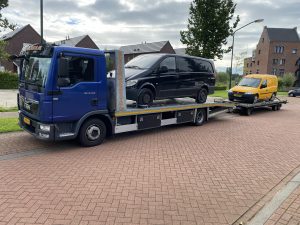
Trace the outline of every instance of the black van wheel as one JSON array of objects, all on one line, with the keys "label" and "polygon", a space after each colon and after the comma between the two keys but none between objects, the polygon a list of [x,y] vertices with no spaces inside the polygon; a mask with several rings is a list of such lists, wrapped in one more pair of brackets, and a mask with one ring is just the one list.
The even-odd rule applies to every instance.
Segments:
[{"label": "black van wheel", "polygon": [[196,98],[196,102],[199,103],[205,103],[207,99],[208,91],[206,89],[202,88],[203,89],[200,89]]},{"label": "black van wheel", "polygon": [[206,118],[207,114],[205,109],[198,109],[196,115],[194,125],[198,126],[202,126],[206,121]]},{"label": "black van wheel", "polygon": [[90,119],[85,122],[82,126],[79,133],[79,141],[82,146],[88,147],[95,146],[101,144],[104,140],[106,136],[107,129],[105,124],[102,120],[93,118],[95,119]]},{"label": "black van wheel", "polygon": [[152,104],[154,99],[154,95],[150,89],[144,88],[139,92],[138,98],[138,102],[137,100],[138,105],[150,105]]}]

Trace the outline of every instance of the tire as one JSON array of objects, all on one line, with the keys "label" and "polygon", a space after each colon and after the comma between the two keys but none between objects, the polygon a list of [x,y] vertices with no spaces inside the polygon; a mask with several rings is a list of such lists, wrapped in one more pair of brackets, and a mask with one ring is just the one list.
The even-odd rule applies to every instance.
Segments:
[{"label": "tire", "polygon": [[252,114],[253,110],[252,108],[246,108],[245,111],[245,115],[250,116]]},{"label": "tire", "polygon": [[84,123],[81,128],[79,134],[79,141],[81,145],[86,147],[90,147],[94,146],[99,145],[103,142],[106,137],[107,129],[105,124],[102,120],[98,119],[90,119],[85,122]]},{"label": "tire", "polygon": [[194,125],[198,126],[202,126],[206,121],[207,115],[207,113],[205,109],[198,109],[196,115]]},{"label": "tire", "polygon": [[289,97],[296,97],[294,93],[290,93],[292,94],[289,94]]},{"label": "tire", "polygon": [[278,110],[278,106],[277,105],[273,105],[272,108],[273,111],[277,111]]},{"label": "tire", "polygon": [[148,106],[152,104],[154,99],[154,95],[152,91],[150,89],[144,88],[140,90],[137,101],[138,105],[146,105]]},{"label": "tire", "polygon": [[206,89],[202,88],[203,89],[200,89],[198,93],[196,98],[196,102],[201,104],[206,102],[208,94],[208,91]]},{"label": "tire", "polygon": [[268,100],[270,101],[274,101],[276,97],[276,93],[272,93],[272,95],[270,99]]}]

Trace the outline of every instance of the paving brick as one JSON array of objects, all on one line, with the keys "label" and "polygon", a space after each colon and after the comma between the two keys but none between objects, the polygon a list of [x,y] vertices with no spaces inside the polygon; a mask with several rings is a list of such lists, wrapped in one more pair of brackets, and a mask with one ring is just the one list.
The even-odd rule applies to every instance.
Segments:
[{"label": "paving brick", "polygon": [[[300,159],[299,119],[300,109],[300,98],[290,99],[290,103],[277,112],[260,111],[255,113],[250,117],[226,114],[212,120],[204,126],[196,127],[187,125],[167,127],[136,133],[122,134],[106,141],[103,145],[91,148],[81,148],[72,142],[54,143],[47,143],[36,140],[26,133],[16,133],[0,135],[0,155],[39,149],[46,150],[38,154],[0,162],[0,224],[72,224],[183,224],[220,225],[231,224],[235,221],[299,165]],[[300,197],[295,193],[270,220],[269,224],[294,224],[300,220]]]}]

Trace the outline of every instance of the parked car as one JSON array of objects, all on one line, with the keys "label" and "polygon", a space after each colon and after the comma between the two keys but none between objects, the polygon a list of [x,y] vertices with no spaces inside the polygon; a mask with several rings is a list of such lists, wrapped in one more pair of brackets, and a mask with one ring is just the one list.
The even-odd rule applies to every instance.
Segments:
[{"label": "parked car", "polygon": [[293,97],[300,96],[300,88],[296,88],[292,90],[291,89],[288,93],[288,96]]},{"label": "parked car", "polygon": [[214,64],[212,60],[197,57],[181,56],[170,54],[147,54],[136,57],[125,65],[126,89],[127,99],[134,100],[140,105],[151,105],[154,100],[158,99],[162,99],[186,97],[194,97],[197,103],[205,103],[207,99],[207,95],[214,93],[215,80],[216,74]]},{"label": "parked car", "polygon": [[230,101],[239,101],[249,103],[254,103],[260,101],[265,101],[274,100],[276,96],[278,88],[278,81],[277,76],[272,75],[255,74],[251,75],[247,75],[239,82],[240,83],[228,91],[228,97]]}]

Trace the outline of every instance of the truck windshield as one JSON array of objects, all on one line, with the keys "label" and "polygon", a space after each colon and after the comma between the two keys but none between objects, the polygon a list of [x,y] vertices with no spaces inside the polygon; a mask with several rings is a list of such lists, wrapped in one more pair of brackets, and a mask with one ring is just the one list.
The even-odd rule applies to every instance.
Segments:
[{"label": "truck windshield", "polygon": [[23,60],[22,73],[25,83],[38,86],[40,87],[44,87],[47,79],[51,61],[51,58],[50,58],[30,57],[29,59],[25,59]]},{"label": "truck windshield", "polygon": [[144,69],[148,69],[152,67],[157,61],[158,59],[162,57],[162,55],[158,54],[145,54],[147,55],[142,55],[138,56],[130,61],[125,65],[125,68]]},{"label": "truck windshield", "polygon": [[259,85],[261,81],[261,79],[257,78],[243,78],[238,85],[239,86],[252,87],[257,88]]}]

